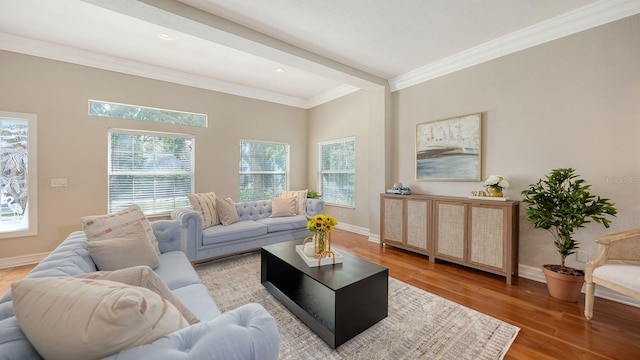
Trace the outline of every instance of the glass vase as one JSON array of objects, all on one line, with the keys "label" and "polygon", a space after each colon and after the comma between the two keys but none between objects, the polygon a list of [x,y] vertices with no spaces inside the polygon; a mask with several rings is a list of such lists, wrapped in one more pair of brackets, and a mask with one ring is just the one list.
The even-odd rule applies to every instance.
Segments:
[{"label": "glass vase", "polygon": [[330,232],[324,232],[318,231],[313,233],[314,251],[314,258],[319,259],[329,257],[331,253],[331,239]]}]

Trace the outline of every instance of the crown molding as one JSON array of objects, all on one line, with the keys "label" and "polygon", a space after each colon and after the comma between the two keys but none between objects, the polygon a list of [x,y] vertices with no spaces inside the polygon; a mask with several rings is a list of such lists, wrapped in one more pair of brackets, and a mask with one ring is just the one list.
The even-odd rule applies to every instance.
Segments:
[{"label": "crown molding", "polygon": [[507,55],[611,22],[640,13],[640,0],[602,0],[591,4],[515,32],[435,62],[398,76],[390,80],[390,87],[392,92],[396,91],[477,65]]},{"label": "crown molding", "polygon": [[345,84],[315,96],[309,99],[307,105],[307,109],[320,105],[339,98],[360,90],[360,88],[352,85]]},{"label": "crown molding", "polygon": [[212,78],[191,74],[120,58],[51,43],[6,33],[0,32],[0,49],[59,61],[132,75],[184,85],[224,93],[259,100],[305,109],[310,108],[308,100],[218,80]]}]

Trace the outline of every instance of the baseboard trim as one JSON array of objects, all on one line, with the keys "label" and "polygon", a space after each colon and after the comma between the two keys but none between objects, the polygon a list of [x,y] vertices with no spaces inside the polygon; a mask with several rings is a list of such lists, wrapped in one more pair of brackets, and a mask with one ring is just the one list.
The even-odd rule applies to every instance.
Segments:
[{"label": "baseboard trim", "polygon": [[[640,301],[629,297],[604,287],[596,285],[595,296],[620,303],[635,307],[640,308]],[[538,268],[520,264],[518,267],[519,277],[543,283],[547,283],[543,272],[541,268]],[[585,286],[583,286],[582,293],[585,293]]]},{"label": "baseboard trim", "polygon": [[41,252],[43,253],[38,253],[20,256],[7,258],[0,258],[0,269],[10,268],[15,267],[34,264],[38,263],[46,257],[50,253],[46,252]]},{"label": "baseboard trim", "polygon": [[369,229],[367,228],[362,227],[349,224],[341,223],[339,223],[336,227],[336,228],[347,231],[355,233],[361,235],[369,236]]}]

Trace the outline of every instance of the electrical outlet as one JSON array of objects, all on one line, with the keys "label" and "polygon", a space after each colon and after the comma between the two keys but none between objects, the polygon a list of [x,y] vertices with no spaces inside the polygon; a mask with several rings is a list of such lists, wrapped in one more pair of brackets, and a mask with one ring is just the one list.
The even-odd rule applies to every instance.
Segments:
[{"label": "electrical outlet", "polygon": [[588,255],[587,251],[580,251],[580,250],[576,252],[576,257],[578,262],[585,263],[588,261]]},{"label": "electrical outlet", "polygon": [[52,178],[51,181],[51,187],[67,187],[67,178]]}]

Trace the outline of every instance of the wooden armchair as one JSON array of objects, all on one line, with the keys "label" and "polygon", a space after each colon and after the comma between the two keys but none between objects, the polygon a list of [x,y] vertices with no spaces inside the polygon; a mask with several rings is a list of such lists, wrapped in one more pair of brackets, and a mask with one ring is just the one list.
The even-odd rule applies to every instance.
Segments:
[{"label": "wooden armchair", "polygon": [[598,253],[587,263],[585,270],[586,293],[585,302],[585,317],[590,320],[593,314],[595,283],[636,299],[640,299],[640,228],[599,237],[595,240],[599,245]]}]

